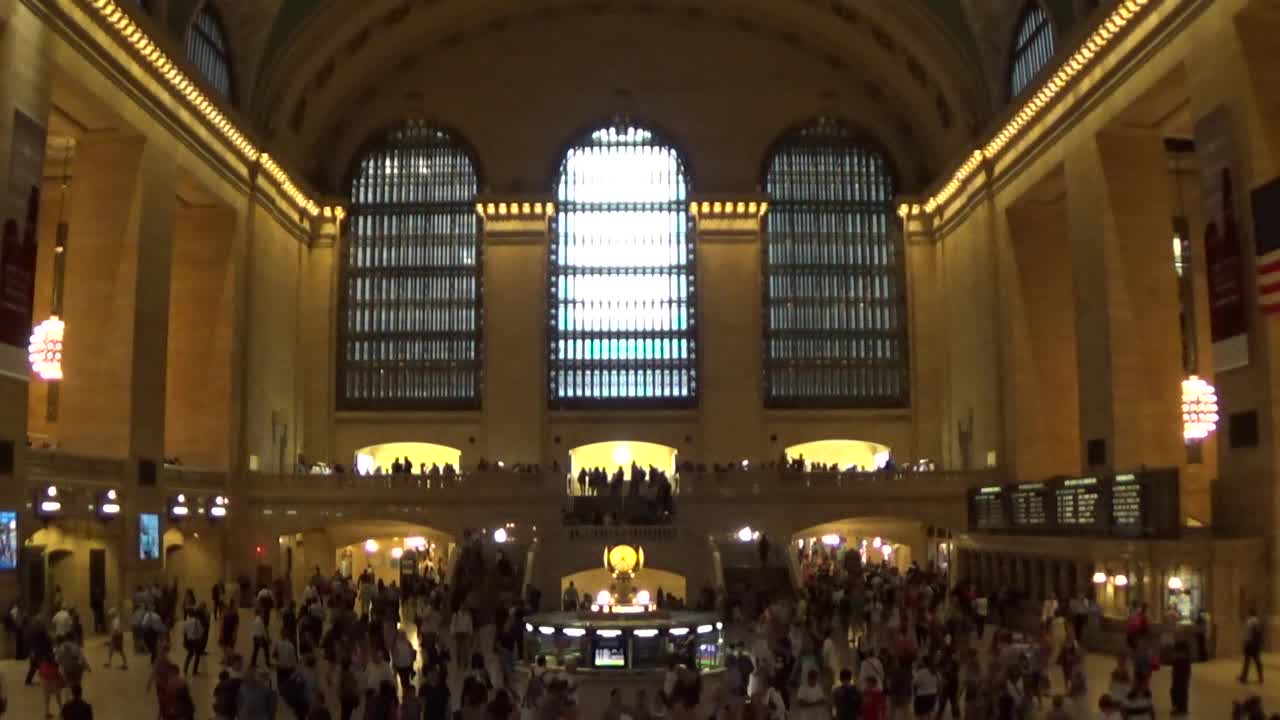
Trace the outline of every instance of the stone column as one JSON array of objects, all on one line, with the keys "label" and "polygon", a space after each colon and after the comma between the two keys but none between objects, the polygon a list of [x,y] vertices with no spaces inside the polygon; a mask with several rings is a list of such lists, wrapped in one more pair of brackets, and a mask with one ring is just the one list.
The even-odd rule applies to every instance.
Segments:
[{"label": "stone column", "polygon": [[1169,185],[1167,156],[1159,133],[1104,132],[1066,153],[1066,174],[1072,262],[1074,266],[1078,376],[1087,380],[1080,384],[1079,403],[1082,466],[1088,467],[1087,444],[1105,442],[1107,468],[1179,467],[1185,459],[1180,422],[1180,385],[1182,378],[1178,296],[1171,249],[1173,207],[1169,192],[1151,192]]},{"label": "stone column", "polygon": [[[35,126],[47,128],[50,111],[50,31],[20,0],[0,0],[0,176],[6,184],[3,191],[7,199],[14,170],[13,161],[21,162],[37,187],[43,173],[44,145],[38,142],[20,159],[14,157],[15,122],[18,112],[33,121]],[[13,476],[22,480],[27,426],[28,382],[30,375],[25,344],[2,343],[0,347],[0,443],[11,445],[15,463]],[[0,470],[0,497],[10,508],[26,500],[26,482],[8,479],[9,470]],[[20,224],[25,220],[26,208],[4,201],[0,206],[0,222],[12,218]],[[16,594],[17,573],[7,573],[0,577],[0,595],[11,597]],[[45,210],[47,216],[49,198],[45,197]]]},{"label": "stone column", "polygon": [[310,461],[339,462],[347,466],[349,459],[334,457],[332,418],[335,410],[334,396],[336,379],[334,364],[337,350],[338,274],[339,242],[343,217],[322,217],[313,222],[311,245],[306,255],[304,272],[300,354],[304,361],[303,423],[302,452]]},{"label": "stone column", "polygon": [[542,462],[546,453],[547,381],[549,222],[555,205],[546,198],[486,198],[477,206],[484,219],[484,296],[495,300],[484,304],[484,351],[485,367],[483,401],[484,443],[489,459],[497,459],[496,451],[500,450],[506,462]]},{"label": "stone column", "polygon": [[910,341],[911,379],[910,407],[912,412],[914,436],[910,458],[929,458],[941,463],[943,459],[944,433],[944,382],[946,362],[946,328],[941,306],[944,294],[942,283],[942,249],[933,239],[931,229],[924,225],[924,216],[915,216],[905,223],[906,274]]},{"label": "stone column", "polygon": [[697,320],[699,324],[699,415],[702,455],[708,462],[763,460],[769,453],[764,437],[762,277],[761,220],[768,207],[762,198],[699,198],[690,204],[696,225],[698,289]]},{"label": "stone column", "polygon": [[144,138],[112,134],[85,138],[78,145],[75,169],[75,191],[70,200],[69,215],[72,250],[66,263],[64,313],[67,324],[60,432],[65,450],[90,455],[158,461],[163,458],[170,286],[175,205],[176,168],[172,152]]}]

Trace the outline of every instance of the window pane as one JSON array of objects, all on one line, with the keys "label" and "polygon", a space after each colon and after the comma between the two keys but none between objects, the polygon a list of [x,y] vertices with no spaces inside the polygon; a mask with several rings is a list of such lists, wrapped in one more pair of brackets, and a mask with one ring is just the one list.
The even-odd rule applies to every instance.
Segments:
[{"label": "window pane", "polygon": [[695,400],[694,253],[688,228],[686,180],[678,153],[647,130],[624,123],[596,131],[568,152],[563,161],[558,184],[558,207],[551,247],[550,396],[553,407],[625,405],[688,406]]},{"label": "window pane", "polygon": [[833,121],[821,120],[783,137],[770,161],[765,184],[771,202],[766,221],[765,262],[767,403],[773,407],[906,407],[909,391],[904,277],[901,251],[893,207],[895,187],[884,156],[860,143],[852,129]]},{"label": "window pane", "polygon": [[406,409],[479,408],[481,375],[481,244],[474,202],[478,189],[476,170],[466,150],[449,134],[421,124],[411,124],[391,134],[361,158],[351,189],[350,211],[344,245],[340,372],[340,405],[345,409],[401,408]]},{"label": "window pane", "polygon": [[1032,2],[1024,13],[1019,25],[1011,68],[1011,96],[1017,96],[1029,85],[1054,55],[1054,38],[1052,25],[1043,7],[1037,2]]},{"label": "window pane", "polygon": [[187,43],[188,59],[215,90],[225,97],[231,97],[231,78],[228,46],[221,22],[209,7],[203,6],[197,15],[188,36]]}]

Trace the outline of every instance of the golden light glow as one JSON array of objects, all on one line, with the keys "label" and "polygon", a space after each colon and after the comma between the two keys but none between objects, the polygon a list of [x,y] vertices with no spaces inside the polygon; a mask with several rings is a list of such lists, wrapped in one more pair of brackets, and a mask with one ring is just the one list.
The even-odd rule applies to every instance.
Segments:
[{"label": "golden light glow", "polygon": [[423,464],[429,469],[433,463],[442,469],[446,463],[451,464],[460,471],[461,450],[439,444],[415,442],[394,442],[369,446],[356,451],[356,468],[370,473],[375,468],[381,467],[384,472],[389,472],[395,461],[407,458],[412,465],[414,473],[419,473]]},{"label": "golden light glow", "polygon": [[84,0],[114,29],[124,43],[130,46],[169,86],[172,91],[185,100],[190,109],[221,135],[224,141],[251,165],[257,165],[273,180],[282,193],[307,214],[313,218],[321,212],[321,207],[296,185],[290,177],[269,155],[260,151],[219,107],[218,103],[204,94],[185,72],[160,49],[115,0]]},{"label": "golden light glow", "polygon": [[890,455],[890,448],[882,444],[865,441],[832,439],[815,441],[790,446],[785,449],[787,457],[793,460],[803,457],[807,467],[817,464],[837,467],[842,471],[857,468],[867,471],[878,469]]},{"label": "golden light glow", "polygon": [[1092,576],[1092,580],[1094,584],[1101,585],[1105,584],[1107,581],[1107,576],[1105,572],[1099,571]]},{"label": "golden light glow", "polygon": [[[939,190],[925,201],[924,208],[930,215],[948,203],[974,174],[984,160],[991,161],[1035,119],[1075,77],[1088,68],[1123,28],[1138,17],[1138,13],[1150,4],[1150,0],[1126,0],[1089,36],[1071,56],[1064,60],[1056,72],[1043,82],[1039,90],[1029,96],[1025,102],[982,148],[976,149]],[[906,212],[900,207],[899,214]]]},{"label": "golden light glow", "polygon": [[542,219],[551,217],[555,212],[555,204],[550,202],[482,202],[475,205],[476,212],[484,219],[495,218],[509,218]]},{"label": "golden light glow", "polygon": [[65,322],[57,316],[53,315],[35,327],[29,341],[28,354],[30,364],[34,373],[44,381],[53,381],[63,379],[62,363]]},{"label": "golden light glow", "polygon": [[632,461],[645,470],[651,465],[671,475],[675,472],[677,450],[671,447],[653,443],[626,441],[610,441],[576,447],[570,450],[570,469],[575,478],[581,469],[603,468],[611,472],[622,466],[627,472],[626,479],[630,481],[629,468]]},{"label": "golden light glow", "polygon": [[1181,403],[1184,439],[1189,441],[1202,440],[1214,431],[1220,418],[1216,390],[1212,385],[1195,374],[1182,381],[1182,399]]},{"label": "golden light glow", "polygon": [[761,201],[692,201],[689,207],[690,214],[695,218],[710,217],[749,217],[760,218],[768,212],[769,203]]},{"label": "golden light glow", "polygon": [[616,573],[634,573],[642,564],[640,551],[628,545],[619,545],[607,550],[607,567]]}]

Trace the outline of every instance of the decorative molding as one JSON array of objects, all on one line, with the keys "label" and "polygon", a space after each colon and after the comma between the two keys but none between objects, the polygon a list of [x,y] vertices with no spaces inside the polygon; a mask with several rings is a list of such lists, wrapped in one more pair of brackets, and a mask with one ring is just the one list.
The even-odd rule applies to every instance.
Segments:
[{"label": "decorative molding", "polygon": [[987,141],[973,150],[939,189],[920,204],[901,204],[898,212],[904,219],[922,214],[932,215],[945,207],[974,177],[976,172],[983,164],[997,160],[1006,146],[1021,136],[1063,92],[1072,88],[1077,78],[1093,66],[1115,40],[1122,36],[1125,29],[1144,17],[1151,6],[1160,4],[1163,0],[1120,0],[1116,8],[1083,40],[1074,53],[1062,60],[1057,70],[1040,84],[1039,89],[1033,93],[1029,89],[1022,94],[1026,99],[1021,105],[1011,109],[1008,119],[1000,128],[991,133]]},{"label": "decorative molding", "polygon": [[483,221],[486,242],[490,244],[505,244],[545,240],[549,233],[549,222],[556,210],[555,204],[549,201],[493,198],[480,200],[475,206],[476,211]]},{"label": "decorative molding", "polygon": [[332,211],[332,206],[323,208],[305,192],[283,168],[266,152],[257,146],[222,107],[223,101],[205,93],[199,82],[193,80],[184,70],[185,60],[174,61],[148,33],[131,18],[130,11],[114,0],[79,0],[78,4],[95,11],[101,24],[114,32],[120,45],[132,48],[135,58],[145,67],[149,67],[168,89],[170,97],[185,105],[195,115],[202,118],[213,131],[219,135],[229,148],[249,164],[262,170],[285,196],[309,217],[318,217],[324,210]]},{"label": "decorative molding", "polygon": [[756,240],[761,232],[762,219],[769,209],[768,201],[758,198],[751,199],[705,199],[690,201],[689,211],[694,219],[699,241],[752,242]]}]

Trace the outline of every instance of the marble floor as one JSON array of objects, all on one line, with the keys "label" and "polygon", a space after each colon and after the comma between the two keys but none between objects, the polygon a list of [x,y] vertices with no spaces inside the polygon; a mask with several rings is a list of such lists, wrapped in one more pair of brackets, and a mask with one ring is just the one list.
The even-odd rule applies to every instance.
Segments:
[{"label": "marble floor", "polygon": [[[96,720],[137,720],[156,717],[156,696],[145,691],[148,669],[145,656],[131,656],[128,670],[104,668],[106,652],[103,638],[87,642],[86,653],[94,667],[84,680],[85,697],[93,706]],[[1265,671],[1271,684],[1242,686],[1236,681],[1240,664],[1235,660],[1220,660],[1194,665],[1190,717],[1196,720],[1228,720],[1232,702],[1254,694],[1261,696],[1270,712],[1280,711],[1280,654],[1264,656]],[[619,688],[628,703],[642,687],[652,694],[661,685],[661,676],[656,673],[650,676],[606,677],[585,675],[580,682],[580,719],[589,720],[600,717],[611,689]],[[35,720],[43,717],[42,694],[38,685],[24,688],[26,662],[0,660],[0,670],[9,696],[8,719]],[[212,719],[212,692],[219,670],[215,654],[209,667],[202,667],[200,675],[189,679],[196,702],[198,720]],[[1107,686],[1107,676],[1113,664],[1112,658],[1090,655],[1087,664],[1092,699]],[[1168,717],[1169,671],[1163,668],[1154,678],[1153,691],[1160,717]],[[282,704],[277,717],[283,720],[293,720],[293,713]],[[716,680],[711,676],[703,698],[709,699]],[[697,717],[710,718],[713,710],[708,706]],[[1076,717],[1093,718],[1097,715],[1092,711]],[[1055,686],[1061,688],[1061,677],[1054,677]],[[247,658],[249,647],[242,649]],[[356,719],[363,717],[357,709]],[[337,717],[335,702],[332,713]]]}]

